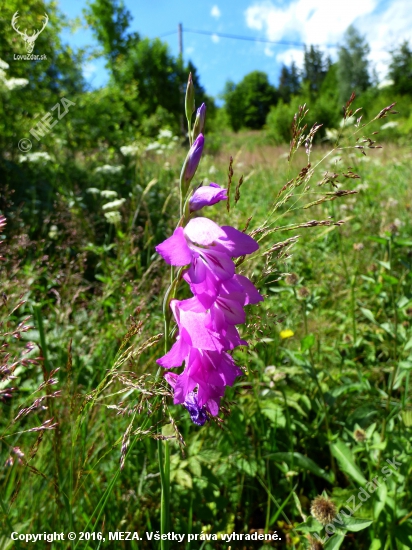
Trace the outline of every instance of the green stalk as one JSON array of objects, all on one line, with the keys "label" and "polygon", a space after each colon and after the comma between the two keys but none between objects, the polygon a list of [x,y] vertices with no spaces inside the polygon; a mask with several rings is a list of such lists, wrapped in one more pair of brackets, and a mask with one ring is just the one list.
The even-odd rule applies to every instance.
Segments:
[{"label": "green stalk", "polygon": [[[160,534],[162,535],[168,533],[169,529],[169,514],[170,508],[169,504],[170,496],[170,453],[169,442],[165,440],[165,446],[164,461],[163,458],[163,443],[161,439],[158,439],[158,451],[159,469],[161,481],[161,523]],[[165,540],[161,540],[160,546],[161,550],[169,550],[169,541]]]}]

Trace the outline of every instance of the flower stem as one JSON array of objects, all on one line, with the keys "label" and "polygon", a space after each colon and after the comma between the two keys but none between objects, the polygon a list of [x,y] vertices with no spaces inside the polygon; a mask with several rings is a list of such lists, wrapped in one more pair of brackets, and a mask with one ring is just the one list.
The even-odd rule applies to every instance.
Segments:
[{"label": "flower stem", "polygon": [[[164,458],[163,457],[163,442],[160,438],[158,441],[158,451],[159,469],[161,481],[161,526],[160,531],[161,535],[168,533],[169,529],[169,516],[170,508],[169,504],[170,496],[170,454],[169,441],[164,442],[165,449]],[[161,550],[168,550],[169,545],[167,540],[161,540],[160,546]]]}]

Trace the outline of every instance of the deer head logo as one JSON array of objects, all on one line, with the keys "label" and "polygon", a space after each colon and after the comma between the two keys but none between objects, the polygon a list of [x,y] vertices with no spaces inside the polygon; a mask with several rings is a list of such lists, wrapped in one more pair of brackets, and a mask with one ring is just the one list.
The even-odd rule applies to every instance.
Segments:
[{"label": "deer head logo", "polygon": [[35,42],[37,38],[47,25],[49,19],[47,14],[44,15],[44,19],[43,26],[39,31],[33,31],[32,35],[27,35],[27,29],[22,33],[16,25],[18,17],[19,19],[18,10],[13,16],[11,23],[14,30],[23,37],[23,39],[26,44],[26,50],[29,54],[33,52]]}]

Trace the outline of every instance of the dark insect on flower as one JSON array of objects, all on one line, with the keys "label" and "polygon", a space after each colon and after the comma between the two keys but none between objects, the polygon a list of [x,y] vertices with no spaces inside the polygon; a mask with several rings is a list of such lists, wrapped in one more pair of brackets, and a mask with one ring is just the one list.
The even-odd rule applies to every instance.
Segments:
[{"label": "dark insect on flower", "polygon": [[310,511],[312,516],[319,521],[322,525],[326,525],[332,521],[336,515],[337,511],[336,506],[333,501],[326,497],[322,496],[318,496],[312,501]]}]

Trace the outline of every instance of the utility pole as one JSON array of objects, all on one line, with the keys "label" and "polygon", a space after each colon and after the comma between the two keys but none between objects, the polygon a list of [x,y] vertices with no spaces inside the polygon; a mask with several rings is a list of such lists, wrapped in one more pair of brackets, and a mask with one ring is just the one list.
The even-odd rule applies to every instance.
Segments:
[{"label": "utility pole", "polygon": [[180,22],[178,25],[179,47],[179,54],[183,59],[183,32],[182,25]]},{"label": "utility pole", "polygon": [[[183,113],[185,108],[185,84],[182,83],[181,90],[181,108],[180,123],[180,127],[181,135],[184,136],[186,135]],[[183,30],[182,25],[180,22],[178,25],[179,51],[179,59],[182,70],[183,68]]]}]

